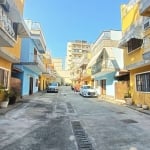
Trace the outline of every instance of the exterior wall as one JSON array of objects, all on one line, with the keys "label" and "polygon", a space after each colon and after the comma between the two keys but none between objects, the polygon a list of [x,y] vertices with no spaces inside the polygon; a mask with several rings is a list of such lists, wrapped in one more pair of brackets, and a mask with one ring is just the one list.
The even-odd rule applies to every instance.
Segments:
[{"label": "exterior wall", "polygon": [[[122,29],[123,33],[127,31],[131,25],[135,24],[140,18],[141,16],[139,14],[139,4],[137,4],[139,3],[135,4],[132,6],[126,5],[122,5],[121,9],[122,17]],[[131,64],[133,64],[142,60],[142,55],[143,51],[142,49],[138,49],[134,51],[133,51],[130,53],[129,54],[126,48],[124,51],[124,62],[125,66],[127,66]],[[132,8],[129,8],[130,7]]]},{"label": "exterior wall", "polygon": [[115,95],[115,82],[114,77],[116,72],[111,72],[113,73],[106,74],[102,76],[95,78],[94,80],[98,82],[97,90],[98,90],[99,95],[101,95],[101,90],[100,81],[102,80],[106,80],[106,96],[111,97],[113,97],[114,99]]},{"label": "exterior wall", "polygon": [[136,4],[131,6],[127,5],[122,5],[121,8],[121,13],[122,27],[122,31],[124,32],[134,23],[140,18],[139,11],[139,6],[140,5]]},{"label": "exterior wall", "polygon": [[0,69],[3,69],[8,71],[8,79],[7,77],[8,81],[7,84],[8,82],[8,89],[10,87],[10,83],[11,69],[11,63],[4,59],[0,57]]},{"label": "exterior wall", "polygon": [[54,65],[54,69],[56,70],[56,77],[55,81],[61,83],[59,84],[63,84],[62,81],[63,83],[62,79],[63,81],[62,72],[63,68],[62,67],[62,59],[58,58],[52,58],[52,61]]},{"label": "exterior wall", "polygon": [[25,96],[25,95],[29,95],[29,81],[30,77],[33,77],[33,93],[39,92],[38,91],[38,86],[36,86],[36,79],[38,79],[38,74],[34,73],[33,71],[28,69],[25,67],[23,67],[24,72],[23,75],[22,91],[22,95]]},{"label": "exterior wall", "polygon": [[[20,55],[21,43],[21,39],[18,35],[17,37],[17,40],[14,46],[15,47],[10,48],[12,47],[3,47],[9,54],[15,57],[17,58],[15,59],[20,59]],[[15,0],[15,4],[17,7],[19,11],[21,16],[23,15],[24,4],[24,0]]]},{"label": "exterior wall", "polygon": [[9,47],[2,47],[6,50],[4,51],[8,51],[6,52],[8,53],[12,56],[19,60],[20,59],[20,55],[21,51],[20,52],[21,46],[21,40],[18,36],[17,38],[17,42],[15,44],[13,48]]},{"label": "exterior wall", "polygon": [[[133,99],[133,102],[136,104],[140,103],[141,104],[146,104],[150,106],[150,93],[148,92],[140,92],[136,90],[136,74],[141,73],[142,73],[150,71],[150,66],[143,58],[144,47],[137,49],[129,53],[128,54],[127,47],[124,51],[124,58],[125,66],[126,68],[130,69],[130,86],[129,92],[131,92],[131,95]],[[139,13],[139,3],[134,3],[131,7],[129,4],[125,5],[123,5],[121,9],[122,23],[122,29],[123,33],[128,30],[128,32],[130,32],[129,27],[135,25],[142,17]],[[143,33],[146,35],[150,33],[149,32],[148,29],[147,32]],[[141,23],[140,25],[142,26],[143,24]],[[131,69],[130,68],[130,66],[132,66]],[[142,63],[140,62],[143,62],[143,66]],[[148,59],[147,61],[149,61]],[[141,63],[141,66],[140,64]]]},{"label": "exterior wall", "polygon": [[24,62],[33,62],[34,52],[34,46],[35,48],[34,44],[30,38],[24,38],[22,41],[21,57],[21,61]]},{"label": "exterior wall", "polygon": [[43,75],[41,75],[39,81],[40,79],[40,86],[39,84],[40,88],[41,92],[42,91],[46,89],[47,88],[47,84],[50,83],[46,80],[48,79]]},{"label": "exterior wall", "polygon": [[142,104],[146,104],[150,106],[150,93],[146,92],[140,92],[136,90],[135,76],[136,74],[145,72],[150,71],[150,65],[148,66],[147,66],[136,69],[130,71],[130,83],[131,91],[134,103],[136,104],[138,103]]},{"label": "exterior wall", "polygon": [[[2,48],[6,54],[7,55],[17,61],[18,59],[18,61],[20,60],[20,56],[21,42],[21,37],[20,39],[18,35],[17,38],[15,45],[13,46],[15,47],[2,47]],[[1,53],[0,56],[0,68],[7,69],[9,71],[8,82],[8,88],[9,88],[11,73],[11,69],[12,69],[11,67],[13,62],[10,62],[10,60],[5,59],[1,57]],[[23,14],[23,12],[24,0],[16,0],[14,1],[21,15]]]},{"label": "exterior wall", "polygon": [[125,49],[124,52],[124,62],[126,67],[132,64],[134,64],[138,62],[143,60],[142,56],[143,52],[143,49],[138,49],[130,53],[127,52],[127,49]]},{"label": "exterior wall", "polygon": [[127,93],[128,93],[128,83],[129,85],[128,81],[117,81],[119,82],[115,82],[115,99],[124,99],[124,94]]},{"label": "exterior wall", "polygon": [[21,92],[21,84],[22,84],[20,79],[16,78],[13,78],[13,76],[10,80],[10,87],[16,89],[19,95],[18,96],[18,97],[22,95]]},{"label": "exterior wall", "polygon": [[15,3],[17,7],[21,14],[23,13],[24,3],[25,0],[15,0]]},{"label": "exterior wall", "polygon": [[11,70],[11,62],[9,62],[6,60],[0,57],[0,67],[3,68],[10,70]]},{"label": "exterior wall", "polygon": [[124,69],[124,58],[123,53],[124,53],[123,49],[118,49],[120,48],[113,47],[112,50],[113,55],[115,59],[116,64],[115,62],[114,65],[114,67],[121,69],[119,70]]}]

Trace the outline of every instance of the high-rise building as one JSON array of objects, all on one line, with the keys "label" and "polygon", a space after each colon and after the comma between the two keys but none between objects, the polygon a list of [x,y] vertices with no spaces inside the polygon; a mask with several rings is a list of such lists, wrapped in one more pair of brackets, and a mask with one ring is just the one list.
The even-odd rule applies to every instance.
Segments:
[{"label": "high-rise building", "polygon": [[90,49],[90,45],[87,41],[79,40],[74,40],[76,41],[68,42],[67,45],[67,50],[66,65],[66,70],[72,70],[75,66],[76,68],[76,66],[83,55],[83,54],[87,53]]}]

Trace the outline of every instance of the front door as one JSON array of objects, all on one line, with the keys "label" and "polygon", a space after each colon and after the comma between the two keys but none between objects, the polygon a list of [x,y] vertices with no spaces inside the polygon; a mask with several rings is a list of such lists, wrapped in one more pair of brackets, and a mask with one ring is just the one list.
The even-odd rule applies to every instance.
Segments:
[{"label": "front door", "polygon": [[29,95],[32,95],[33,93],[33,77],[30,77],[29,80]]},{"label": "front door", "polygon": [[101,95],[106,95],[106,80],[101,80]]}]

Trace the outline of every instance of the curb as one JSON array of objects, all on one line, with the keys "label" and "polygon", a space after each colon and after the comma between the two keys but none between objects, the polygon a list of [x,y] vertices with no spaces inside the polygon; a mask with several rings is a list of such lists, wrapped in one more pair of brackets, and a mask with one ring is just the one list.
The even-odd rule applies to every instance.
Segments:
[{"label": "curb", "polygon": [[150,115],[150,110],[143,110],[142,108],[138,108],[133,105],[134,106],[130,105],[126,105],[126,107],[130,108],[137,111],[145,114]]},{"label": "curb", "polygon": [[145,110],[141,108],[137,108],[136,106],[132,105],[128,105],[122,100],[114,100],[116,99],[111,100],[107,99],[103,99],[104,101],[115,104],[122,105],[129,108],[137,111],[145,114],[150,115],[150,110]]}]

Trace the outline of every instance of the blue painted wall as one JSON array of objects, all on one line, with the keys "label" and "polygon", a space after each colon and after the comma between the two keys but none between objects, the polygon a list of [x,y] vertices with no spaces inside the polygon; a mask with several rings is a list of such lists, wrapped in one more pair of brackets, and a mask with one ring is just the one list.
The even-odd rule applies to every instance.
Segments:
[{"label": "blue painted wall", "polygon": [[100,84],[100,80],[104,80],[105,78],[106,82],[106,95],[113,96],[115,96],[115,82],[114,77],[116,73],[117,72],[114,72],[100,76],[94,79],[97,80],[98,80],[99,86]]},{"label": "blue painted wall", "polygon": [[30,77],[33,77],[33,93],[39,92],[38,91],[38,86],[36,86],[36,79],[38,79],[38,74],[37,74],[31,70],[27,69],[29,68],[23,67],[24,72],[23,77],[23,83],[22,88],[23,86],[22,90],[22,94],[25,95],[29,95],[29,84],[30,86],[29,81]]},{"label": "blue painted wall", "polygon": [[24,38],[22,41],[21,57],[21,61],[24,62],[33,62],[34,58],[34,50],[35,46],[32,40],[33,39],[28,38]]}]

